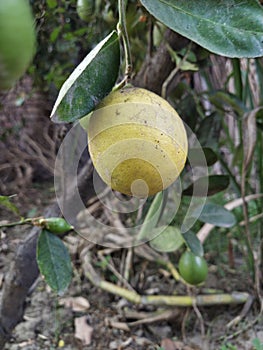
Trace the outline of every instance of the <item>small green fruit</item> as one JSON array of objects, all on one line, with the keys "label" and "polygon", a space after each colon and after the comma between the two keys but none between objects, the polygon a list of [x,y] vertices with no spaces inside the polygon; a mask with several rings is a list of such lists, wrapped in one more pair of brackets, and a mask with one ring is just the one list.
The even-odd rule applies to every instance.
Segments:
[{"label": "small green fruit", "polygon": [[0,1],[0,90],[5,91],[11,88],[15,83],[24,73],[33,57],[35,50],[35,35],[34,22],[28,0],[10,0],[6,1]]},{"label": "small green fruit", "polygon": [[73,229],[74,227],[68,223],[65,219],[56,217],[52,217],[48,218],[42,219],[39,220],[39,224],[44,228],[53,233],[58,234],[62,234],[67,232]]},{"label": "small green fruit", "polygon": [[94,2],[93,0],[78,0],[77,3],[77,12],[80,18],[84,21],[89,22],[90,20],[90,18],[93,12]]},{"label": "small green fruit", "polygon": [[180,274],[185,281],[192,285],[197,285],[201,283],[202,282],[204,282],[207,276],[208,270],[207,264],[204,258],[195,255],[191,252],[189,251],[185,251],[180,258],[179,263],[179,270]]}]

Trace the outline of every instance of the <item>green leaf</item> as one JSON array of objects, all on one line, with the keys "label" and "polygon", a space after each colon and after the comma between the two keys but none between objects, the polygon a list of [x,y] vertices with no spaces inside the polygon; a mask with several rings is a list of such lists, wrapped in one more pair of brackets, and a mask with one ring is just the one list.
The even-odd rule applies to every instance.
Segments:
[{"label": "green leaf", "polygon": [[257,126],[256,121],[257,115],[261,115],[263,108],[263,107],[259,107],[245,114],[243,120],[242,119],[243,139],[243,153],[244,157],[243,162],[243,168],[246,172],[248,168],[253,159],[254,151],[256,146],[257,136]]},{"label": "green leaf", "polygon": [[0,205],[11,211],[15,214],[19,215],[19,210],[16,206],[16,205],[13,204],[10,199],[14,196],[4,196],[0,195]]},{"label": "green leaf", "polygon": [[53,44],[57,39],[59,34],[60,34],[62,27],[58,26],[60,27],[53,28],[55,29],[51,32],[50,36],[50,40]]},{"label": "green leaf", "polygon": [[247,110],[246,106],[244,104],[236,95],[229,92],[222,91],[218,90],[220,91],[213,92],[208,95],[210,101],[219,111],[223,111],[224,113],[229,112],[229,109],[233,110],[238,116],[243,116],[244,112],[248,111]]},{"label": "green leaf", "polygon": [[116,81],[118,75],[120,62],[120,50],[118,36],[116,31],[113,31],[91,51],[75,69],[63,85],[59,93],[51,114],[52,121],[57,122],[72,122],[81,118],[90,113],[103,98],[110,92]]},{"label": "green leaf", "polygon": [[210,175],[212,176],[207,176],[201,177],[192,183],[190,186],[183,190],[183,195],[200,197],[209,196],[213,195],[226,189],[229,185],[230,180],[228,175]]},{"label": "green leaf", "polygon": [[47,4],[50,9],[54,9],[57,5],[57,0],[47,0]]},{"label": "green leaf", "polygon": [[157,227],[157,231],[162,233],[160,233],[150,241],[150,244],[153,249],[163,252],[171,252],[175,251],[179,248],[181,247],[184,242],[184,239],[180,231],[177,227],[171,226],[164,227],[166,226],[158,228]]},{"label": "green leaf", "polygon": [[263,56],[263,28],[262,24],[263,10],[258,1],[252,0],[241,1],[239,0],[224,0],[220,1],[216,0],[196,1],[172,0],[141,0],[142,5],[155,17],[160,21],[176,32],[184,36],[210,51],[220,55],[231,57],[258,57]]},{"label": "green leaf", "polygon": [[[212,203],[206,203],[200,215],[198,215],[198,220],[199,220],[205,223],[209,223],[215,226],[224,227],[231,227],[235,225],[236,223],[236,219],[233,213],[229,211],[222,206]],[[195,216],[195,212],[194,211],[191,215]],[[199,213],[197,208],[196,212]]]},{"label": "green leaf", "polygon": [[218,149],[218,147],[219,139],[222,127],[222,116],[216,113],[214,113],[202,120],[196,134],[198,139],[200,143],[203,147],[208,147],[214,149]]},{"label": "green leaf", "polygon": [[[205,147],[203,148],[193,148],[189,149],[188,154],[188,158],[192,167],[195,166],[203,166],[205,165],[210,166],[216,163],[218,159],[216,154],[211,148]],[[204,160],[205,157],[206,163],[203,161]]]},{"label": "green leaf", "polygon": [[188,247],[192,252],[195,255],[202,257],[204,253],[202,244],[193,231],[190,230],[182,234],[183,237]]},{"label": "green leaf", "polygon": [[254,346],[254,350],[263,350],[263,342],[258,338],[254,338],[252,342],[253,346]]},{"label": "green leaf", "polygon": [[53,290],[61,294],[67,288],[71,281],[72,274],[72,270],[71,261],[68,251],[62,240],[53,234],[46,230],[42,230],[38,240],[37,249],[37,261],[40,272],[44,277],[47,283],[51,288]]}]

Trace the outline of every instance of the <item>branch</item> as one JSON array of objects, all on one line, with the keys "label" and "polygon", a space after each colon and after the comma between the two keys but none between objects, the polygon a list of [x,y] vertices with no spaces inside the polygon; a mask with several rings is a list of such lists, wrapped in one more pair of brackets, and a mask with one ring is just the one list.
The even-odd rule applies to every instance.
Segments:
[{"label": "branch", "polygon": [[131,291],[107,281],[103,280],[96,272],[89,261],[89,259],[86,254],[83,258],[83,268],[85,275],[90,281],[94,285],[99,288],[113,294],[121,297],[135,304],[149,305],[168,306],[187,307],[196,305],[197,306],[225,305],[232,304],[242,304],[246,302],[250,296],[248,293],[242,292],[234,292],[230,294],[226,293],[210,295],[199,295],[195,296],[185,295],[180,296],[168,295],[140,295],[135,291]]},{"label": "branch", "polygon": [[174,63],[172,62],[168,47],[169,46],[174,50],[180,50],[185,47],[186,47],[189,42],[187,39],[172,31],[168,29],[164,36],[163,42],[152,57],[148,54],[140,70],[134,79],[133,82],[135,86],[142,87],[146,88],[160,95],[161,95],[162,84],[167,78],[171,72],[174,68]]}]

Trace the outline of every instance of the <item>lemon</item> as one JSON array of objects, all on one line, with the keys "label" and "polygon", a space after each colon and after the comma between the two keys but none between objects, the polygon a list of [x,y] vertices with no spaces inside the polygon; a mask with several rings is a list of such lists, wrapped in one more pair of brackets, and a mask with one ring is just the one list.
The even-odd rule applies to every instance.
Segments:
[{"label": "lemon", "polygon": [[73,229],[73,226],[68,223],[64,218],[54,217],[50,217],[48,218],[40,219],[38,222],[42,227],[48,230],[53,233],[58,234],[63,234]]},{"label": "lemon", "polygon": [[92,0],[78,0],[77,3],[77,12],[80,18],[84,21],[89,22],[93,11],[94,1]]},{"label": "lemon", "polygon": [[199,284],[205,280],[207,276],[208,270],[207,264],[204,258],[195,255],[191,252],[189,251],[185,251],[180,258],[179,263],[179,271],[184,280],[190,284],[195,285]]},{"label": "lemon", "polygon": [[28,0],[10,0],[6,1],[0,1],[0,90],[4,91],[10,89],[23,74],[28,66],[32,58],[35,51],[35,37],[34,22]]},{"label": "lemon", "polygon": [[133,87],[126,87],[122,89],[111,92],[97,107],[90,117],[87,129],[89,152],[95,168],[103,181],[113,189],[127,195],[132,195],[140,198],[156,194],[169,186],[176,180],[183,169],[186,161],[188,147],[186,131],[183,122],[177,113],[168,102],[159,96],[145,89]]}]

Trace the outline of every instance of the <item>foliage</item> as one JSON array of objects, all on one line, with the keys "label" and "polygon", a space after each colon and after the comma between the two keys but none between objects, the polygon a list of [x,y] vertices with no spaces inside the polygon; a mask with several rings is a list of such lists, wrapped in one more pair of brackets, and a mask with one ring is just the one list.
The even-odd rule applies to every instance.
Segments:
[{"label": "foliage", "polygon": [[226,344],[221,346],[220,349],[221,350],[238,350],[236,349],[238,348],[230,343],[226,343]]},{"label": "foliage", "polygon": [[[35,1],[31,0],[31,4],[35,15],[38,38],[37,52],[33,63],[29,69],[29,73],[34,77],[36,86],[40,86],[55,96],[69,74],[78,63],[93,49],[95,45],[107,35],[111,31],[116,28],[118,15],[117,10],[116,1],[112,0],[95,0],[94,11],[90,14],[89,21],[84,21],[79,18],[77,11],[77,0],[48,0],[50,1],[41,0]],[[138,21],[141,15],[141,10],[137,11],[137,1],[133,0],[129,2],[127,22],[130,29],[131,27],[131,34],[137,42],[138,49],[138,53],[137,57],[144,57],[144,43],[138,40],[138,33],[146,24]]]},{"label": "foliage", "polygon": [[142,3],[152,15],[164,23],[173,30],[190,39],[209,50],[218,54],[230,57],[257,57],[263,55],[263,49],[262,40],[263,36],[261,19],[263,13],[263,9],[256,1],[252,0],[244,2],[237,1],[223,1],[219,3],[215,0],[211,0],[201,5],[197,2],[186,2],[179,0],[168,0],[164,1],[156,0],[142,0]]},{"label": "foliage", "polygon": [[262,350],[263,348],[263,344],[260,340],[259,338],[254,338],[252,342],[254,347],[254,350]]},{"label": "foliage", "polygon": [[110,92],[116,81],[119,73],[120,53],[117,32],[113,31],[99,44],[93,49],[73,72],[63,85],[52,112],[51,117],[53,121],[62,122],[70,122],[83,117],[90,113],[93,110],[97,103]]},{"label": "foliage", "polygon": [[[166,246],[165,240],[153,240],[151,245],[162,251],[181,250],[182,242],[196,255],[203,256],[203,247],[196,234],[205,222],[221,228],[216,230],[223,236],[229,235],[240,240],[240,244],[245,248],[247,265],[251,276],[255,278],[254,256],[253,252],[262,240],[262,198],[256,198],[249,204],[245,204],[245,196],[254,193],[263,193],[262,128],[263,64],[260,58],[253,60],[243,58],[262,56],[262,8],[257,1],[251,0],[244,2],[234,1],[230,4],[226,1],[219,2],[210,0],[203,7],[195,2],[148,0],[141,0],[142,7],[135,1],[130,1],[125,14],[118,10],[116,1],[96,1],[88,22],[79,19],[75,0],[30,1],[35,12],[38,35],[38,49],[34,62],[29,71],[35,78],[37,84],[44,82],[45,88],[56,94],[74,67],[82,68],[86,75],[74,72],[61,90],[54,112],[62,105],[62,111],[55,121],[70,122],[78,120],[94,109],[96,105],[114,87],[120,67],[119,82],[117,88],[126,84],[130,77],[129,67],[134,63],[135,71],[140,68],[147,52],[151,56],[164,39],[163,30],[166,26],[189,39],[189,45],[179,52],[168,49],[171,58],[176,64],[174,75],[184,72],[179,83],[165,96],[197,136],[201,145],[201,152],[193,148],[190,152],[196,167],[203,167],[198,162],[200,153],[204,154],[208,174],[195,179],[189,175],[191,163],[187,165],[182,175],[183,188],[181,205],[170,226],[161,234],[168,237]],[[168,200],[163,192],[147,200],[144,207],[139,238],[152,238],[152,233],[161,221]],[[193,218],[198,220],[193,227],[185,232],[176,224],[186,213],[185,206],[188,202],[187,196],[200,198],[210,196],[209,201],[203,208],[199,207],[191,213]],[[209,73],[218,57],[209,52],[231,58],[222,62],[230,66],[223,82],[215,82]],[[48,277],[52,270],[52,266],[46,270],[43,263],[41,269],[55,290],[65,289],[66,283],[61,286],[52,284],[57,277]],[[243,204],[231,213],[225,206],[229,200],[243,197]],[[64,250],[56,238],[43,231],[40,241],[54,242],[58,249]],[[195,76],[193,72],[198,75],[203,85],[192,88]],[[94,100],[79,112],[79,106],[87,101],[88,96]],[[256,78],[257,92],[250,80],[252,74]],[[155,28],[162,40],[153,39]],[[177,242],[171,245],[170,238],[173,234]],[[127,52],[130,45],[133,53],[131,58]],[[124,59],[119,66],[120,51]],[[5,200],[5,205],[12,209],[9,201]],[[120,20],[117,27],[118,37],[115,31],[119,16]],[[69,96],[74,98],[67,104]],[[39,249],[39,256],[43,255]],[[119,45],[121,39],[121,52]]]},{"label": "foliage", "polygon": [[42,230],[39,237],[38,241],[37,250],[37,260],[40,271],[41,274],[45,277],[46,281],[54,291],[60,293],[64,292],[70,283],[71,282],[72,272],[71,260],[67,249],[63,243],[62,240],[50,232],[46,230]]},{"label": "foliage", "polygon": [[55,0],[49,1],[40,0],[38,1],[30,1],[35,15],[38,34],[38,49],[35,57],[34,62],[29,71],[35,78],[36,84],[50,90],[55,94],[57,90],[62,84],[69,73],[84,56],[88,52],[93,48],[95,42],[94,38],[101,40],[108,31],[110,27],[114,28],[115,20],[109,25],[101,15],[107,7],[110,11],[111,3],[107,1],[99,4],[95,11],[90,17],[89,23],[80,20],[76,10],[76,0],[65,0],[59,1]]}]

